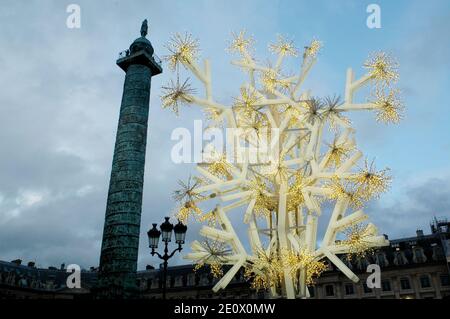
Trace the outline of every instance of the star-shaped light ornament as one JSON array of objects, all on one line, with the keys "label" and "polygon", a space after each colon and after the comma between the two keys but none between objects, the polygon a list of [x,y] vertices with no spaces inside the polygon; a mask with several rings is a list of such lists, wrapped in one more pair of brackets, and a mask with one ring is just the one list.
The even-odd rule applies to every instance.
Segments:
[{"label": "star-shaped light ornament", "polygon": [[[398,80],[398,64],[388,55],[382,52],[372,55],[364,64],[366,73],[358,78],[350,67],[346,72],[345,90],[339,95],[319,97],[303,85],[322,51],[323,43],[316,39],[304,46],[303,56],[298,57],[298,51],[292,40],[280,36],[268,46],[275,59],[262,65],[254,56],[254,39],[243,31],[234,34],[227,50],[238,57],[230,62],[244,72],[246,79],[238,91],[225,99],[228,103],[219,101],[212,92],[212,67],[208,59],[198,64],[198,42],[190,35],[175,35],[167,46],[170,52],[167,59],[178,79],[185,72],[197,79],[205,95],[199,95],[185,82],[175,82],[165,88],[162,106],[176,111],[184,104],[200,106],[213,119],[207,129],[218,129],[227,137],[225,130],[234,128],[233,149],[218,149],[213,157],[197,165],[198,179],[190,178],[175,194],[180,219],[189,223],[196,222],[202,223],[200,234],[206,242],[193,241],[190,252],[184,257],[201,266],[208,265],[218,280],[213,289],[214,293],[224,289],[241,270],[253,288],[267,290],[273,297],[296,298],[309,298],[309,287],[332,264],[351,280],[357,282],[358,278],[341,259],[342,255],[360,256],[388,243],[372,224],[363,224],[368,217],[363,210],[367,201],[376,199],[388,190],[391,180],[388,169],[377,170],[374,163],[361,162],[363,155],[356,145],[355,133],[348,116],[349,112],[374,111],[379,122],[396,123],[401,119],[403,110],[395,85]],[[298,63],[300,72],[286,76],[283,69],[289,59]],[[356,93],[367,87],[369,94],[365,101],[357,101]],[[316,231],[321,218],[327,226],[324,233]],[[248,237],[237,234],[242,227],[246,227]]]}]

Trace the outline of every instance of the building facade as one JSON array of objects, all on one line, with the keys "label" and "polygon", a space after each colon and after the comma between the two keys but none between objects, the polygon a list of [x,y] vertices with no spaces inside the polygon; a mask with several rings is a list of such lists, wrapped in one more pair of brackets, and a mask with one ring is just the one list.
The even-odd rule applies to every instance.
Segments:
[{"label": "building facade", "polygon": [[[349,280],[330,263],[329,267],[309,290],[312,299],[442,299],[450,298],[449,264],[450,260],[449,242],[450,236],[450,223],[445,220],[435,221],[431,226],[431,233],[426,235],[419,229],[414,237],[391,240],[390,246],[379,249],[362,259],[349,261],[345,256],[341,256],[342,260],[360,277],[359,283],[354,283]],[[0,298],[90,298],[90,291],[97,281],[97,268],[81,272],[82,289],[68,289],[66,285],[67,273],[63,265],[59,268],[37,269],[32,262],[25,266],[18,260],[11,262],[0,262]],[[181,266],[169,267],[167,279],[167,299],[261,299],[269,297],[266,292],[253,290],[243,276],[243,269],[238,272],[226,289],[215,293],[211,289],[218,280],[211,276],[206,267],[194,272],[194,265],[183,265]],[[148,266],[146,270],[137,272],[137,283],[140,293],[140,298],[155,299],[162,297],[162,270]],[[366,284],[366,280],[369,275],[366,268],[371,264],[377,264],[381,270],[381,288],[370,289]]]}]

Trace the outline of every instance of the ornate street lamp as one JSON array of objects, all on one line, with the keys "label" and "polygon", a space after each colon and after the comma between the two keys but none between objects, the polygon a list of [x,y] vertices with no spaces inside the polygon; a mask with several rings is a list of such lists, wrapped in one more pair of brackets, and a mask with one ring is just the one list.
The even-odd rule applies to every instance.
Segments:
[{"label": "ornate street lamp", "polygon": [[188,227],[179,221],[178,224],[176,224],[174,228],[175,238],[175,242],[180,245],[185,243],[185,239],[187,228]]},{"label": "ornate street lamp", "polygon": [[165,217],[165,221],[160,225],[160,227],[162,234],[162,241],[167,243],[171,241],[171,237],[173,228],[173,226],[169,221],[169,217]]},{"label": "ornate street lamp", "polygon": [[[174,226],[169,222],[170,217],[165,217],[165,221],[160,225],[160,230],[157,229],[157,223],[152,223],[153,227],[147,233],[149,241],[149,247],[152,249],[151,252],[152,257],[156,254],[159,258],[163,260],[163,299],[166,299],[167,270],[168,264],[168,260],[178,251],[182,251],[182,246],[185,242],[185,238],[187,230],[187,226],[180,222]],[[168,243],[171,241],[172,231],[175,233],[175,242],[179,246],[169,254]],[[164,256],[154,250],[158,248],[159,239],[162,234],[162,240],[164,243]]]},{"label": "ornate street lamp", "polygon": [[161,232],[156,228],[157,224],[155,223],[153,223],[153,228],[148,231],[149,245],[150,248],[154,249],[158,248],[159,238],[161,234]]}]

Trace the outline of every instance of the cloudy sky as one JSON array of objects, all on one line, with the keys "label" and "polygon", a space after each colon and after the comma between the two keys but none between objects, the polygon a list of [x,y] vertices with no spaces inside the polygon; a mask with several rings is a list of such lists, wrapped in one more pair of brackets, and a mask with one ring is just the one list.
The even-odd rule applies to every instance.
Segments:
[{"label": "cloudy sky", "polygon": [[[346,68],[350,66],[361,76],[361,66],[371,51],[384,50],[396,56],[400,64],[401,79],[399,83],[407,109],[405,120],[397,126],[377,124],[372,113],[353,116],[359,148],[370,158],[376,158],[378,168],[389,166],[394,179],[391,191],[378,201],[370,203],[366,210],[382,232],[394,237],[413,235],[417,227],[427,229],[433,216],[450,216],[450,76],[450,1],[436,1],[293,1],[220,0],[162,1],[100,1],[0,0],[0,242],[0,260],[35,260],[41,266],[76,263],[88,268],[98,263],[109,176],[124,74],[115,64],[118,52],[124,50],[138,36],[141,21],[148,17],[150,29],[149,37],[159,57],[167,53],[164,45],[173,32],[190,32],[200,41],[202,57],[211,58],[214,87],[217,100],[227,103],[235,96],[239,86],[240,72],[228,64],[231,57],[224,51],[231,32],[245,29],[255,37],[257,57],[268,57],[267,46],[279,34],[292,37],[300,48],[314,38],[322,39],[324,48],[306,86],[319,96],[343,93]],[[183,109],[180,117],[161,109],[160,88],[174,75],[166,68],[164,74],[153,77],[139,268],[157,261],[149,256],[144,233],[152,222],[159,222],[175,208],[170,196],[178,179],[186,179],[193,170],[191,165],[172,163],[170,134],[175,127],[192,128],[194,119],[202,119],[202,114],[194,108]],[[81,6],[81,29],[66,28],[66,8],[71,2]],[[381,6],[382,29],[368,29],[366,8],[372,2]],[[191,225],[187,239],[194,239],[199,226]]]}]

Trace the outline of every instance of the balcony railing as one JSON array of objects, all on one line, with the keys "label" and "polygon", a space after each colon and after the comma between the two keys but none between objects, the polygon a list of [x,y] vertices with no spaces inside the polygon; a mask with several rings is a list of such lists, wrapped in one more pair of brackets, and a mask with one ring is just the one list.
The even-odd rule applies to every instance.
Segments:
[{"label": "balcony railing", "polygon": [[153,58],[156,63],[161,67],[162,67],[162,60],[155,54],[153,54]]},{"label": "balcony railing", "polygon": [[119,52],[118,57],[118,59],[121,59],[126,57],[129,56],[129,50],[126,50]]},{"label": "balcony railing", "polygon": [[[124,50],[118,53],[118,59],[121,59],[130,56],[130,51],[128,50]],[[155,63],[162,68],[162,60],[155,54],[154,53],[152,57]]]}]

